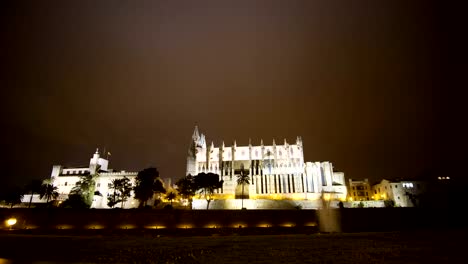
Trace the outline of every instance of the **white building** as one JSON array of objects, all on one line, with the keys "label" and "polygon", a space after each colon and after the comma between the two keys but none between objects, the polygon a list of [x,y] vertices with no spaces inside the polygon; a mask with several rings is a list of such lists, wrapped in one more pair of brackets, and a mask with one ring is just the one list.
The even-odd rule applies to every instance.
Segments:
[{"label": "white building", "polygon": [[426,191],[426,183],[419,181],[407,181],[405,180],[391,181],[383,179],[380,183],[373,185],[373,194],[374,200],[390,200],[395,202],[395,206],[402,207],[412,207],[417,206],[413,203],[416,202],[415,198]]},{"label": "white building", "polygon": [[[97,149],[90,161],[89,166],[85,167],[78,167],[68,168],[58,165],[53,166],[51,176],[51,184],[57,187],[60,195],[58,199],[59,201],[63,201],[67,199],[70,192],[76,185],[76,183],[80,181],[81,177],[87,175],[96,175],[95,183],[96,181],[95,191],[100,195],[94,195],[93,202],[90,208],[109,208],[107,205],[107,197],[113,194],[113,190],[109,188],[113,179],[121,179],[125,177],[129,178],[133,186],[135,186],[135,179],[138,173],[136,172],[131,172],[121,171],[117,172],[108,168],[109,162],[107,159],[101,158],[98,150]],[[124,208],[134,208],[138,206],[138,201],[133,198],[133,191],[131,196],[124,204]],[[121,207],[120,203],[114,207]]]},{"label": "white building", "polygon": [[[262,207],[262,204],[272,204],[267,201],[258,200],[289,200],[302,201],[297,204],[307,208],[316,208],[321,205],[320,200],[322,196],[326,200],[346,200],[347,190],[343,172],[334,172],[332,162],[304,162],[302,140],[299,136],[294,144],[289,144],[285,139],[283,144],[277,144],[274,139],[272,145],[264,145],[262,140],[259,145],[237,146],[235,140],[232,146],[225,146],[224,141],[219,148],[212,143],[207,147],[205,136],[199,132],[196,126],[187,159],[187,174],[196,175],[202,172],[210,172],[218,174],[224,182],[222,187],[215,196],[215,200],[224,200],[223,205],[225,209],[240,207],[237,202],[225,200],[237,199],[240,204],[242,186],[237,185],[237,177],[242,169],[250,176],[250,186],[244,186],[244,207],[252,209]],[[201,200],[193,203],[193,209],[206,208]]]}]

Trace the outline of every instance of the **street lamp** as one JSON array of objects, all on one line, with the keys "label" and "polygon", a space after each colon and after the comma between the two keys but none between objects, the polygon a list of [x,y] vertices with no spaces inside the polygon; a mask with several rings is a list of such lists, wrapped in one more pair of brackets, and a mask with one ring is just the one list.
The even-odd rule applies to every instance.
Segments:
[{"label": "street lamp", "polygon": [[6,221],[7,226],[11,229],[9,230],[11,230],[14,224],[15,225],[17,223],[17,219],[15,218],[10,218],[7,220]]}]

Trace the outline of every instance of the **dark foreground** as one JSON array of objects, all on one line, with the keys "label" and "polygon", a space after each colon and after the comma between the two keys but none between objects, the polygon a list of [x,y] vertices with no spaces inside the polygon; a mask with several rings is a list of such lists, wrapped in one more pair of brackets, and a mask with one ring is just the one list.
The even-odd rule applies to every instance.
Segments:
[{"label": "dark foreground", "polygon": [[153,233],[86,234],[33,234],[9,232],[0,232],[0,263],[197,263],[364,263],[467,263],[468,230],[425,230],[398,232],[364,233],[323,234],[316,233],[306,234],[281,234],[259,235],[231,233],[226,235],[216,233],[203,236],[172,236]]}]

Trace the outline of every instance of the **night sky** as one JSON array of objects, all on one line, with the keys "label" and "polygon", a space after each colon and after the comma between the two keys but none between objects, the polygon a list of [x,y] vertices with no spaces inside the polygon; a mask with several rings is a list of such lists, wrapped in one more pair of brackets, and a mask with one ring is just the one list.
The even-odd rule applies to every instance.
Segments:
[{"label": "night sky", "polygon": [[464,33],[462,8],[423,1],[78,1],[34,1],[23,3],[2,1],[0,10],[0,63],[2,158],[2,185],[22,185],[33,179],[49,178],[52,165],[61,164],[66,166],[87,165],[96,148],[111,152],[110,165],[116,170],[138,171],[153,165],[159,169],[162,177],[179,178],[185,175],[187,152],[194,127],[197,123],[209,142],[245,145],[251,137],[253,144],[271,144],[273,138],[280,144],[286,139],[292,144],[299,135],[304,139],[305,161],[329,161],[348,178],[377,180],[399,178],[413,178],[437,173],[466,176],[467,124],[465,97],[462,90],[467,88]]}]

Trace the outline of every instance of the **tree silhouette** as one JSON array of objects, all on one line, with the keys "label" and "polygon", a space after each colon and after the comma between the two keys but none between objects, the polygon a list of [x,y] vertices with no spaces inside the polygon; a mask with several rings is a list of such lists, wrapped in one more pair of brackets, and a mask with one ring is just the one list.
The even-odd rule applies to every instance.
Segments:
[{"label": "tree silhouette", "polygon": [[39,193],[41,189],[42,184],[42,180],[33,180],[27,185],[26,186],[26,191],[31,194],[30,201],[29,200],[28,208],[30,208],[32,203],[33,196],[35,193]]},{"label": "tree silhouette", "polygon": [[207,210],[209,209],[209,205],[210,203],[213,199],[214,190],[221,188],[223,184],[223,183],[222,179],[220,182],[218,174],[210,173],[199,173],[194,177],[194,181],[195,189],[201,193],[199,194],[203,194],[207,202]]},{"label": "tree silhouette", "polygon": [[50,203],[49,202],[49,200],[53,200],[58,198],[59,194],[57,190],[58,190],[58,187],[51,185],[53,184],[44,183],[43,185],[42,183],[41,189],[39,193],[40,195],[40,199],[46,198],[46,204]]},{"label": "tree silhouette", "polygon": [[172,205],[173,200],[177,197],[177,196],[175,192],[171,191],[172,192],[167,193],[165,197],[166,199],[170,201],[171,207]]},{"label": "tree silhouette", "polygon": [[65,208],[87,209],[89,208],[89,206],[82,195],[78,194],[70,193],[72,194],[69,194],[67,199],[62,203],[61,202],[60,207]]},{"label": "tree silhouette", "polygon": [[1,196],[3,196],[2,200],[3,199],[4,200],[6,204],[10,206],[10,208],[13,208],[14,205],[19,204],[20,204],[24,196],[22,188],[14,187],[10,189],[7,192]]},{"label": "tree silhouette", "polygon": [[250,184],[250,180],[248,175],[245,171],[243,165],[241,165],[241,168],[240,173],[241,174],[237,175],[237,184],[242,186],[241,206],[241,210],[243,208],[244,192],[244,185],[247,184],[247,185]]},{"label": "tree silhouette", "polygon": [[190,205],[190,208],[192,208],[192,201],[196,191],[196,187],[194,183],[193,177],[189,174],[187,176],[182,178],[178,180],[175,184],[177,187],[178,192],[183,198],[188,200]]},{"label": "tree silhouette", "polygon": [[142,170],[139,172],[136,178],[136,185],[134,189],[135,194],[135,198],[140,201],[139,207],[143,207],[146,206],[148,200],[153,197],[155,193],[165,193],[166,191],[159,177],[159,173],[157,169],[153,167]]},{"label": "tree silhouette", "polygon": [[98,174],[90,175],[92,174],[88,174],[80,177],[80,179],[72,189],[69,194],[74,194],[81,195],[84,199],[84,200],[89,206],[89,208],[92,204],[93,198],[95,191],[95,186],[96,182],[95,181],[96,177],[98,177]]},{"label": "tree silhouette", "polygon": [[120,179],[116,179],[112,180],[110,188],[111,189],[113,190],[113,195],[109,196],[108,199],[108,206],[112,208],[113,207],[118,203],[120,202],[121,204],[121,208],[124,208],[124,203],[129,199],[127,198],[131,197],[132,185],[129,178],[125,177],[124,177]]}]

